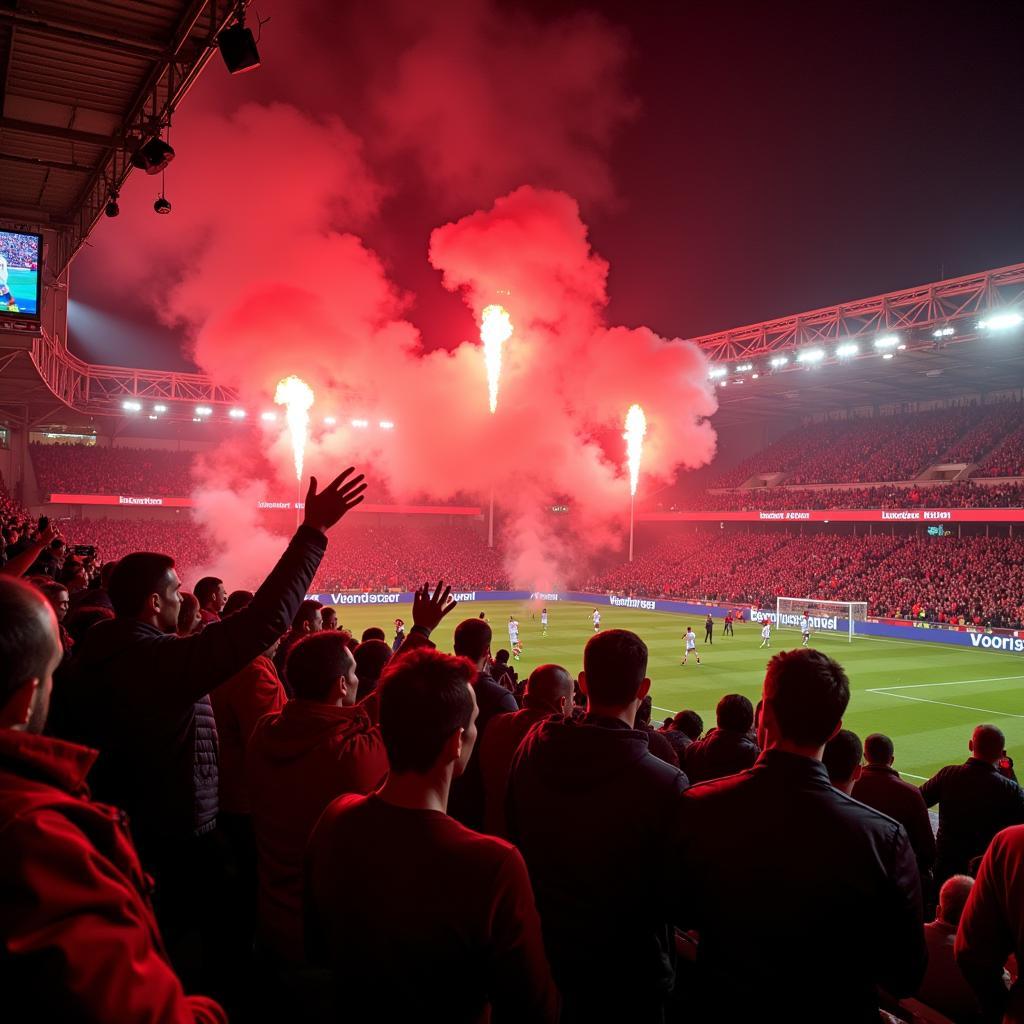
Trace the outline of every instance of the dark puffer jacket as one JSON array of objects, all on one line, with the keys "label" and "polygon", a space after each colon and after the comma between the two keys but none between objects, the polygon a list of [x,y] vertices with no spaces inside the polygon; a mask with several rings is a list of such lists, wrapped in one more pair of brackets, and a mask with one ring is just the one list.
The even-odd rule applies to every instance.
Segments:
[{"label": "dark puffer jacket", "polygon": [[760,752],[756,742],[748,734],[718,727],[709,731],[704,738],[692,742],[685,751],[684,769],[692,784],[729,776],[750,768],[756,761]]},{"label": "dark puffer jacket", "polygon": [[232,677],[280,637],[294,617],[326,548],[326,538],[318,531],[302,526],[247,608],[186,638],[163,633],[153,626],[131,619],[113,619],[89,629],[56,693],[64,706],[60,719],[69,734],[61,737],[89,745],[101,751],[89,781],[98,798],[127,810],[144,863],[151,848],[168,839],[182,839],[214,828],[218,806],[217,739],[209,692]]}]

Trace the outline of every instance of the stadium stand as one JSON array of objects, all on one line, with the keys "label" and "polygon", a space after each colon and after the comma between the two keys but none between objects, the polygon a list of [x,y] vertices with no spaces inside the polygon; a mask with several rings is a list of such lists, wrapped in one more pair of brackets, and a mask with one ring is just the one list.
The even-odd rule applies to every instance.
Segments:
[{"label": "stadium stand", "polygon": [[192,485],[190,472],[193,458],[193,452],[161,449],[114,448],[80,444],[48,444],[32,443],[30,447],[30,456],[40,490],[44,493],[113,494],[165,496],[188,495]]}]

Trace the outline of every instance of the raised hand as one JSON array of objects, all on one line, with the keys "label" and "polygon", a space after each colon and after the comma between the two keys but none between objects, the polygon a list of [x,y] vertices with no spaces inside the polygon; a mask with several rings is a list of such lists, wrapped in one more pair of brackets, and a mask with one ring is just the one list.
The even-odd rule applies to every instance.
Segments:
[{"label": "raised hand", "polygon": [[349,467],[318,494],[316,477],[311,476],[305,500],[303,524],[325,533],[349,511],[362,502],[366,487],[363,474],[348,479],[354,471],[354,467]]},{"label": "raised hand", "polygon": [[414,626],[419,626],[428,632],[432,631],[449,612],[457,606],[458,602],[451,598],[451,586],[444,586],[443,581],[439,581],[431,596],[429,584],[425,583],[414,595],[412,614]]}]

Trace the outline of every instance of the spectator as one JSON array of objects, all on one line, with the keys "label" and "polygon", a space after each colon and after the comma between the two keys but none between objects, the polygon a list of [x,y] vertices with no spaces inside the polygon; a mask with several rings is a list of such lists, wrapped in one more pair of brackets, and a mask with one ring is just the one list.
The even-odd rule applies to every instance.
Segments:
[{"label": "spectator", "polygon": [[7,1020],[186,1021],[220,1024],[228,1019],[214,1002],[199,996],[187,996],[164,956],[160,935],[147,894],[147,881],[119,811],[92,801],[85,781],[96,752],[40,735],[46,722],[52,675],[61,657],[55,617],[45,601],[26,584],[0,577],[0,757],[0,978]]},{"label": "spectator", "polygon": [[304,522],[248,608],[189,637],[174,637],[180,606],[180,583],[170,556],[142,552],[122,558],[110,581],[110,594],[117,618],[91,628],[71,664],[64,687],[69,705],[65,722],[101,751],[91,775],[95,790],[131,814],[133,831],[145,868],[155,877],[158,914],[170,945],[182,955],[186,938],[198,928],[204,948],[216,950],[219,863],[214,832],[218,810],[217,737],[208,692],[232,677],[275,641],[297,610],[327,542],[324,533],[361,499],[361,476],[348,481],[346,472],[317,495],[313,479],[306,497]]},{"label": "spectator", "polygon": [[1015,826],[999,832],[991,842],[983,858],[978,875],[963,912],[955,942],[955,960],[981,1003],[986,1021],[1018,1022],[1024,1019],[1024,984],[1019,973],[1011,989],[1007,991],[1004,967],[1011,953],[1015,958],[1018,969],[1024,961],[1024,916],[1020,913],[1024,902],[1024,826]]},{"label": "spectator", "polygon": [[247,607],[251,602],[254,596],[253,592],[246,590],[235,590],[229,595],[220,614],[222,618],[226,617]]},{"label": "spectator", "polygon": [[863,746],[859,737],[850,730],[842,729],[827,742],[822,755],[822,760],[833,787],[851,796],[854,787],[861,775],[861,763],[863,756]]},{"label": "spectator", "polygon": [[975,881],[967,875],[954,875],[945,881],[941,888],[936,918],[924,926],[928,955],[928,964],[925,977],[917,994],[917,999],[932,1009],[957,1022],[977,1022],[981,1020],[981,1006],[973,991],[957,965],[954,954],[955,939],[964,908]]},{"label": "spectator", "polygon": [[197,633],[201,628],[203,621],[198,599],[189,592],[181,591],[176,631],[178,636],[186,637]]},{"label": "spectator", "polygon": [[496,682],[509,692],[515,694],[517,679],[517,674],[514,668],[509,664],[510,652],[506,649],[499,649],[495,655],[493,661],[489,667],[489,673]]},{"label": "spectator", "polygon": [[322,630],[322,604],[314,599],[307,599],[302,601],[296,613],[289,630],[281,641],[274,659],[279,676],[290,698],[293,694],[287,675],[287,660],[292,647],[306,636]]},{"label": "spectator", "polygon": [[[339,1019],[391,1021],[420,1018],[458,1024],[485,1019],[489,1005],[494,1021],[540,1022],[557,1020],[557,998],[547,966],[529,877],[518,850],[502,840],[473,833],[445,814],[451,781],[467,764],[476,738],[473,678],[481,664],[425,650],[408,653],[388,666],[380,686],[380,728],[391,770],[378,794],[340,797],[326,809],[311,838],[307,859],[308,950],[312,958],[329,966],[335,975]],[[353,880],[379,880],[381,884],[353,884]]]},{"label": "spectator", "polygon": [[480,767],[485,794],[485,831],[492,835],[507,837],[505,806],[509,773],[513,758],[520,743],[534,725],[552,715],[564,718],[571,715],[573,699],[573,679],[563,667],[546,663],[533,670],[526,684],[523,710],[497,715],[490,722],[485,740],[479,742]]},{"label": "spectator", "polygon": [[877,985],[898,997],[915,992],[925,968],[920,885],[912,849],[902,826],[833,788],[821,760],[825,744],[838,732],[849,698],[849,684],[841,666],[817,650],[800,648],[773,656],[766,672],[759,737],[763,751],[752,770],[692,787],[681,799],[670,875],[679,926],[698,930],[699,987],[693,994],[697,1019],[744,1020],[755,1006],[758,1018],[791,1021],[865,1022],[878,1019]]},{"label": "spectator", "polygon": [[322,623],[322,628],[325,630],[334,631],[339,629],[337,614],[336,609],[332,606],[324,606],[321,611]]},{"label": "spectator", "polygon": [[749,699],[739,694],[730,694],[721,698],[716,709],[717,727],[709,731],[704,738],[692,742],[686,751],[685,770],[692,784],[731,775],[745,770],[753,765],[759,754],[758,744],[750,735],[753,718],[753,707]]},{"label": "spectator", "polygon": [[463,620],[456,628],[454,634],[454,651],[457,656],[466,658],[476,666],[476,674],[473,683],[478,714],[476,723],[477,741],[464,769],[452,784],[449,812],[453,818],[475,831],[483,831],[485,814],[485,796],[479,758],[479,746],[485,736],[491,720],[498,714],[517,711],[518,707],[513,696],[490,676],[487,670],[492,634],[490,624],[478,618]]},{"label": "spectator", "polygon": [[978,725],[969,743],[970,757],[964,764],[946,766],[919,788],[928,807],[939,804],[939,819],[935,881],[939,885],[954,874],[967,873],[970,860],[984,853],[995,834],[1008,826],[1024,823],[1024,792],[1019,785],[1001,774],[996,766],[1005,749],[1005,738],[1001,730],[991,725]]},{"label": "spectator", "polygon": [[50,580],[40,579],[36,585],[54,611],[58,625],[59,635],[65,661],[71,653],[74,641],[64,626],[70,603],[68,590],[63,584]]},{"label": "spectator", "polygon": [[98,581],[98,585],[77,593],[71,603],[71,610],[81,607],[97,607],[107,609],[113,614],[113,607],[109,597],[109,583],[112,574],[117,565],[117,561],[106,561],[101,567]]},{"label": "spectator", "polygon": [[703,730],[703,722],[700,715],[696,712],[691,710],[682,710],[669,720],[663,732],[676,751],[681,766],[683,764],[686,751],[693,742],[699,739]]},{"label": "spectator", "polygon": [[927,808],[919,788],[903,780],[892,766],[894,762],[894,744],[885,734],[875,733],[868,736],[864,744],[866,764],[853,788],[853,797],[899,822],[906,830],[916,856],[925,894],[931,893],[932,869],[935,863],[936,845]]},{"label": "spectator", "polygon": [[357,701],[361,701],[375,691],[381,674],[393,655],[391,648],[383,638],[373,638],[365,640],[358,645],[354,653],[357,675],[359,682]]},{"label": "spectator", "polygon": [[383,629],[379,627],[367,627],[363,632],[361,636],[361,644],[371,640],[378,640],[386,642],[386,635]]},{"label": "spectator", "polygon": [[634,728],[647,734],[649,749],[658,758],[675,767],[680,767],[679,757],[673,744],[659,731],[655,731],[650,721],[653,709],[652,700],[649,692],[640,703],[633,726]]},{"label": "spectator", "polygon": [[198,602],[202,624],[220,620],[221,614],[226,604],[228,596],[227,591],[222,580],[215,577],[203,577],[197,583],[193,592]]},{"label": "spectator", "polygon": [[364,708],[355,704],[358,685],[354,660],[338,631],[309,634],[293,647],[287,664],[295,695],[281,710],[267,715],[256,725],[246,752],[246,772],[258,852],[259,874],[259,937],[261,946],[279,961],[292,962],[302,959],[302,862],[308,838],[325,807],[341,793],[369,793],[382,783],[387,773],[387,761],[379,731]]},{"label": "spectator", "polygon": [[65,621],[67,631],[74,643],[80,643],[88,629],[100,622],[114,618],[113,611],[104,607],[80,605],[70,611]]},{"label": "spectator", "polygon": [[637,1022],[662,1020],[663,1004],[674,983],[674,941],[663,900],[636,899],[637,875],[663,861],[668,822],[688,779],[684,774],[651,754],[646,734],[633,728],[637,710],[651,683],[646,675],[648,652],[643,640],[629,631],[614,629],[595,634],[586,645],[580,683],[589,700],[589,712],[582,721],[550,717],[534,726],[519,747],[510,772],[507,807],[509,834],[525,857],[537,896],[549,959],[563,998],[563,1021],[626,1020]]}]

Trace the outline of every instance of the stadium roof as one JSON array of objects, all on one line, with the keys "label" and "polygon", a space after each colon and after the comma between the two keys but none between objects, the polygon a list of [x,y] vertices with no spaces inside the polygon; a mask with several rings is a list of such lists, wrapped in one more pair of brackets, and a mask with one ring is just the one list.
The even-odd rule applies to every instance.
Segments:
[{"label": "stadium roof", "polygon": [[48,261],[57,274],[66,265],[101,215],[111,189],[119,189],[130,168],[128,159],[138,143],[160,129],[212,55],[217,32],[230,20],[239,6],[236,0],[77,0],[72,4],[55,0],[0,0],[0,172],[3,178],[0,219],[57,229],[57,250]]}]

